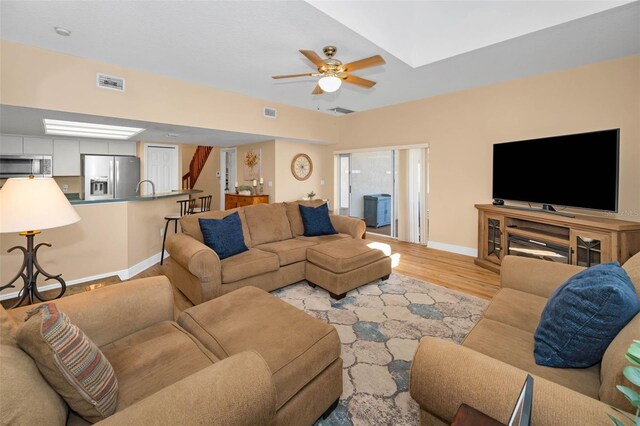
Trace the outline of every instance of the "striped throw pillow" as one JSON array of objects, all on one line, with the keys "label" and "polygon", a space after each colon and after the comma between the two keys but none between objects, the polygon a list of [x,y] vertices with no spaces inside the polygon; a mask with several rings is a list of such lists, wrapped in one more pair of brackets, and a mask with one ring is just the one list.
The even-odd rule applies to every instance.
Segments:
[{"label": "striped throw pillow", "polygon": [[69,318],[52,303],[46,303],[29,310],[27,319],[17,334],[18,345],[33,358],[41,373],[56,392],[60,394],[70,407],[86,420],[93,423],[103,419],[114,413],[117,406],[118,384],[113,367],[96,345],[76,326],[70,322]]}]

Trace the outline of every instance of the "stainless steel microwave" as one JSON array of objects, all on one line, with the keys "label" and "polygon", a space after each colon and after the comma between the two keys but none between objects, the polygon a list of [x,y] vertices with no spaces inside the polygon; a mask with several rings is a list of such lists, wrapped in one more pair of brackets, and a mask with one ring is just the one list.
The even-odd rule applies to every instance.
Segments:
[{"label": "stainless steel microwave", "polygon": [[0,178],[27,177],[32,175],[38,177],[52,177],[52,155],[0,155]]}]

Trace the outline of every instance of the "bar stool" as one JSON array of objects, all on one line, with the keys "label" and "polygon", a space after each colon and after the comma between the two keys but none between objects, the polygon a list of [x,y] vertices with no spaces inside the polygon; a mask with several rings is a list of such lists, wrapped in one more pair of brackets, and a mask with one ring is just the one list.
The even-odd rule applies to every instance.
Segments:
[{"label": "bar stool", "polygon": [[195,199],[188,199],[186,200],[182,200],[176,201],[180,206],[180,214],[170,214],[165,216],[166,223],[164,232],[163,236],[163,240],[161,254],[161,260],[160,265],[163,265],[164,254],[165,248],[166,239],[169,223],[174,220],[174,233],[177,233],[178,220],[185,215],[193,214],[195,206]]},{"label": "bar stool", "polygon": [[199,197],[200,203],[200,212],[204,212],[212,210],[211,209],[212,195],[207,196]]}]

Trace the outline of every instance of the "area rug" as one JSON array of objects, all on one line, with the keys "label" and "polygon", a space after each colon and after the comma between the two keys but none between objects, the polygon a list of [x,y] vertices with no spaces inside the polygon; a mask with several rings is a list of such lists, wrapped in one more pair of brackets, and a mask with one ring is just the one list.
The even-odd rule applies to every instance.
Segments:
[{"label": "area rug", "polygon": [[409,370],[413,356],[421,338],[428,335],[460,343],[479,319],[488,302],[399,274],[392,274],[387,281],[377,281],[350,292],[340,301],[333,300],[326,291],[318,287],[312,289],[305,281],[273,292],[276,296],[311,315],[335,326],[342,342],[342,358],[344,362],[344,389],[338,406],[328,418],[317,422],[315,426],[372,425],[419,425],[419,407],[409,395]]}]

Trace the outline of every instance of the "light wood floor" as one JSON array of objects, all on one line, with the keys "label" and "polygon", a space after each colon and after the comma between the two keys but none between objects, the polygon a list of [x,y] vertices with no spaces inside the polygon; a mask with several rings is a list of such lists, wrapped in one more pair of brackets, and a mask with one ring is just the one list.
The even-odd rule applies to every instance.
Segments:
[{"label": "light wood floor", "polygon": [[[499,275],[475,265],[472,257],[441,251],[410,243],[402,242],[389,238],[367,234],[367,240],[389,244],[392,250],[392,256],[398,261],[393,270],[394,272],[471,295],[490,300],[500,288]],[[120,282],[117,276],[69,287],[64,295],[69,295]],[[174,287],[174,295],[176,310],[176,314],[193,305],[181,292]],[[158,263],[132,278],[132,279],[163,275],[162,267]],[[2,301],[4,306],[10,306],[12,300]],[[167,258],[164,263],[172,262],[172,258]]]}]

